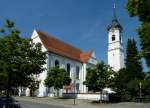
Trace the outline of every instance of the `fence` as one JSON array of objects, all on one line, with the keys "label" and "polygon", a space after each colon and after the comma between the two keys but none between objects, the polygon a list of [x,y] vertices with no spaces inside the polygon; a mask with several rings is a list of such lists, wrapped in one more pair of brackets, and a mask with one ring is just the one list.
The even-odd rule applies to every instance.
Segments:
[{"label": "fence", "polygon": [[98,93],[94,94],[84,93],[63,93],[62,96],[64,98],[70,98],[83,99],[92,100],[96,100],[109,101],[109,95],[107,94],[100,94]]}]

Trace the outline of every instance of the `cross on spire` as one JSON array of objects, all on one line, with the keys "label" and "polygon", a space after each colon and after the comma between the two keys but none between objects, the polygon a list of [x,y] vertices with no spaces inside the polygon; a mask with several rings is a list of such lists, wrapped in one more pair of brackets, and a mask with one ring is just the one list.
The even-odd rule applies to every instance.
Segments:
[{"label": "cross on spire", "polygon": [[116,8],[116,4],[114,2],[114,10]]},{"label": "cross on spire", "polygon": [[116,4],[114,2],[113,11],[113,20],[114,20],[118,19],[116,17]]},{"label": "cross on spire", "polygon": [[119,28],[120,31],[124,30],[123,29],[118,20],[116,16],[116,4],[114,3],[113,7],[113,11],[112,22],[110,26],[108,26],[108,30],[110,30],[112,28]]}]

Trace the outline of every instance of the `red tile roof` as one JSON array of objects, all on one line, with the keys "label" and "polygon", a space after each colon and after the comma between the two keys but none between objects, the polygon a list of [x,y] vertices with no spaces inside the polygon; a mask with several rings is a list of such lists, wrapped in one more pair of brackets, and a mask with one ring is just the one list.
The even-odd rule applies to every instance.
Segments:
[{"label": "red tile roof", "polygon": [[92,55],[92,51],[87,51],[89,52],[84,52],[80,54],[80,58],[82,62],[84,62],[88,61],[88,60],[91,56]]},{"label": "red tile roof", "polygon": [[92,52],[93,51],[83,52],[79,49],[72,46],[60,40],[59,40],[52,36],[46,34],[40,31],[37,31],[38,35],[46,49],[50,52],[66,57],[80,62],[83,63],[87,62],[90,57],[91,57],[92,53]]}]

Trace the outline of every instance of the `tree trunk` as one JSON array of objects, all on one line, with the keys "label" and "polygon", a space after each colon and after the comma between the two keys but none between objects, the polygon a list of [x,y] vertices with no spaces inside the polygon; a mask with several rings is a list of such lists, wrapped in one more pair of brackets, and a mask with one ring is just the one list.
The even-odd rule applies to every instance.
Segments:
[{"label": "tree trunk", "polygon": [[102,103],[102,91],[100,91],[100,98],[99,103]]},{"label": "tree trunk", "polygon": [[59,89],[57,89],[57,97],[59,97]]},{"label": "tree trunk", "polygon": [[32,97],[32,89],[30,87],[29,92],[29,96]]},{"label": "tree trunk", "polygon": [[96,90],[94,88],[93,92],[95,95]]}]

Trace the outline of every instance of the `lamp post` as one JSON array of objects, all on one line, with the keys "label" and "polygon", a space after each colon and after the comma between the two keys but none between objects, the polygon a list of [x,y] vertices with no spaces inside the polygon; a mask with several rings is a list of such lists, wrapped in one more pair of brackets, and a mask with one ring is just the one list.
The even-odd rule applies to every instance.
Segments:
[{"label": "lamp post", "polygon": [[142,89],[142,83],[141,82],[139,83],[140,93],[139,94],[140,102],[142,102],[142,92],[141,87]]},{"label": "lamp post", "polygon": [[74,87],[73,85],[74,91],[73,89],[74,93],[74,105],[77,103],[75,101],[76,95],[75,91],[76,93],[76,71],[74,71],[74,74],[73,81],[74,79],[73,83]]},{"label": "lamp post", "polygon": [[75,106],[75,102],[76,94],[75,96],[76,92],[75,94],[75,87],[76,89],[75,85],[76,87],[75,83],[76,83],[74,79],[74,104]]}]

